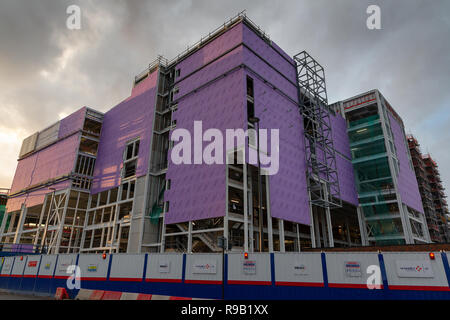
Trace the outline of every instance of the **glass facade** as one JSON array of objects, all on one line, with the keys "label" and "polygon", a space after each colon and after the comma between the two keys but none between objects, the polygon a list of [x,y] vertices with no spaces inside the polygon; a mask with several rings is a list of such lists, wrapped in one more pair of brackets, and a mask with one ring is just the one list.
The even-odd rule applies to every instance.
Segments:
[{"label": "glass facade", "polygon": [[405,244],[401,219],[392,176],[389,164],[389,155],[386,149],[386,141],[380,116],[376,102],[371,105],[347,113],[348,127],[348,131],[352,156],[352,162],[354,169],[359,200],[362,208],[362,213],[366,222],[369,244],[386,245]]}]

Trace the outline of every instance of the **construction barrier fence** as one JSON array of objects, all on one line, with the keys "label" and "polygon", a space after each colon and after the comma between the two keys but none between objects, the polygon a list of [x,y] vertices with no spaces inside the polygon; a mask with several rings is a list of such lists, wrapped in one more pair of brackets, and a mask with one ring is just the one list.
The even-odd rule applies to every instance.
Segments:
[{"label": "construction barrier fence", "polygon": [[20,291],[37,295],[54,296],[58,288],[65,288],[70,298],[75,298],[81,289],[167,296],[212,299],[256,300],[329,299],[406,299],[450,299],[450,274],[448,254],[444,252],[397,252],[381,253],[359,252],[310,252],[306,253],[249,253],[247,257],[240,253],[216,254],[180,254],[176,253],[126,254],[75,254],[11,256],[2,258],[0,268],[0,288],[13,292]]}]

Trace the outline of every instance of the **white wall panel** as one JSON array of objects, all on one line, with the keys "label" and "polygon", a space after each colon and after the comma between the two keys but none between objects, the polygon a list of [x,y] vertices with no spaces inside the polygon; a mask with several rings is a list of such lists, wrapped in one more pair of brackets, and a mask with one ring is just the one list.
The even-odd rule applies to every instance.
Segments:
[{"label": "white wall panel", "polygon": [[143,273],[145,260],[145,254],[113,254],[111,267],[110,280],[124,280],[128,279],[128,281],[135,280],[142,280]]},{"label": "white wall panel", "polygon": [[326,258],[327,270],[329,286],[331,287],[335,286],[350,287],[362,287],[367,288],[367,280],[372,274],[372,272],[368,273],[368,266],[375,266],[379,276],[376,281],[370,283],[374,285],[383,285],[382,281],[378,257],[378,253],[359,252],[345,253],[330,252],[325,254]]},{"label": "white wall panel", "polygon": [[392,289],[401,289],[404,287],[414,289],[414,287],[435,287],[436,290],[440,287],[448,287],[448,283],[446,277],[441,255],[439,252],[435,252],[435,259],[431,260],[429,256],[429,252],[424,252],[398,253],[390,252],[388,253],[383,253],[389,287]]},{"label": "white wall panel", "polygon": [[106,255],[106,257],[104,260],[102,254],[80,254],[78,262],[78,266],[80,267],[81,279],[87,278],[87,279],[91,278],[106,279],[107,277],[108,268],[110,257],[110,255]]},{"label": "white wall panel", "polygon": [[24,272],[24,276],[36,276],[38,272],[39,266],[39,264],[41,260],[42,255],[29,255],[27,261]]},{"label": "white wall panel", "polygon": [[153,253],[148,255],[147,269],[146,276],[146,280],[156,281],[169,280],[175,280],[181,282],[182,278],[183,255],[175,253]]},{"label": "white wall panel", "polygon": [[57,255],[42,255],[42,259],[40,264],[38,276],[41,277],[49,277],[53,276],[53,272],[55,271],[55,266],[57,258]]},{"label": "white wall panel", "polygon": [[185,282],[189,283],[202,282],[209,282],[217,284],[222,282],[222,254],[187,254],[186,257],[186,269]]},{"label": "white wall panel", "polygon": [[249,253],[248,259],[244,259],[244,255],[241,253],[228,253],[228,283],[255,282],[255,284],[271,284],[271,276],[270,253]]},{"label": "white wall panel", "polygon": [[321,257],[321,253],[275,253],[275,278],[276,284],[283,284],[287,285],[291,284],[293,285],[302,283],[323,284],[323,277]]},{"label": "white wall panel", "polygon": [[59,256],[58,254],[58,259],[55,273],[55,277],[69,277],[70,275],[67,271],[68,267],[71,265],[76,265],[76,261],[77,255],[75,254],[60,254]]},{"label": "white wall panel", "polygon": [[15,257],[7,257],[3,258],[5,259],[3,263],[2,269],[0,274],[3,275],[10,275],[12,270],[13,265]]}]

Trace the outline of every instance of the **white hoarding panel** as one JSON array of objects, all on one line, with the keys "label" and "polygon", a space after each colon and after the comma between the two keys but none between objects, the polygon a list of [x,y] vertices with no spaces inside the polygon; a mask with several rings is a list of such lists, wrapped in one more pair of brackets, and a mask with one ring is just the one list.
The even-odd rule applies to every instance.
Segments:
[{"label": "white hoarding panel", "polygon": [[30,255],[28,257],[24,272],[24,277],[33,277],[37,275],[39,267],[39,264],[41,260],[42,255]]},{"label": "white hoarding panel", "polygon": [[386,270],[389,289],[398,290],[449,290],[444,267],[441,255],[438,251],[434,253],[434,260],[430,258],[429,252],[388,252],[383,254]]},{"label": "white hoarding panel", "polygon": [[296,286],[323,286],[323,276],[321,258],[321,253],[275,253],[274,257],[275,259],[275,285]]},{"label": "white hoarding panel", "polygon": [[81,276],[81,280],[90,280],[101,281],[106,280],[107,276],[108,269],[110,257],[108,254],[104,259],[102,254],[80,254],[78,261],[78,265],[80,268]]},{"label": "white hoarding panel", "polygon": [[145,254],[113,254],[111,267],[110,278],[111,281],[142,281],[144,268],[145,258]]},{"label": "white hoarding panel", "polygon": [[186,268],[185,281],[186,283],[221,284],[222,282],[222,254],[186,254]]},{"label": "white hoarding panel", "polygon": [[270,253],[248,253],[248,259],[245,259],[243,253],[228,253],[228,284],[238,284],[261,285],[271,285],[271,270]]},{"label": "white hoarding panel", "polygon": [[349,253],[337,252],[328,252],[325,254],[329,287],[352,288],[381,289],[383,285],[381,274],[381,270],[379,264],[378,253],[362,252],[353,252]]},{"label": "white hoarding panel", "polygon": [[[60,254],[59,256],[58,254],[57,264],[55,274],[55,278],[57,279],[64,278],[68,278],[71,274],[66,271],[68,271],[70,266],[75,265],[76,265],[77,255],[75,254]],[[45,267],[47,267],[47,263],[46,262]]]},{"label": "white hoarding panel", "polygon": [[11,273],[15,257],[5,257],[4,260],[0,275],[1,274],[3,276],[9,276]]},{"label": "white hoarding panel", "polygon": [[57,259],[57,255],[42,255],[38,276],[40,278],[50,278],[52,277],[55,270],[55,266]]},{"label": "white hoarding panel", "polygon": [[15,260],[11,274],[11,276],[22,276],[26,265],[27,260],[27,256],[17,256]]},{"label": "white hoarding panel", "polygon": [[146,280],[148,282],[182,282],[183,255],[175,253],[152,253],[148,255],[147,261]]}]

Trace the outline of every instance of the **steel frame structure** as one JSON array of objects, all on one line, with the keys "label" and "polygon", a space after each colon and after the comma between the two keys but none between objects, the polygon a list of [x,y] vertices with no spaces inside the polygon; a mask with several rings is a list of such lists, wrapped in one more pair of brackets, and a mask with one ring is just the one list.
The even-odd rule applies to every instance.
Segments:
[{"label": "steel frame structure", "polygon": [[333,141],[330,114],[328,103],[325,79],[324,68],[304,50],[293,57],[297,66],[298,93],[300,105],[300,111],[303,117],[304,121],[305,153],[307,167],[306,172],[311,204],[326,208],[335,208],[342,207],[336,161],[335,151]]}]

